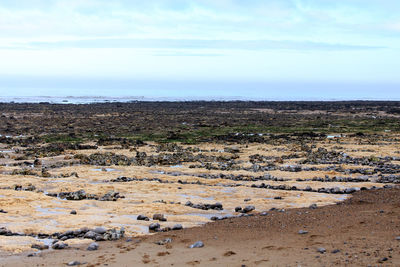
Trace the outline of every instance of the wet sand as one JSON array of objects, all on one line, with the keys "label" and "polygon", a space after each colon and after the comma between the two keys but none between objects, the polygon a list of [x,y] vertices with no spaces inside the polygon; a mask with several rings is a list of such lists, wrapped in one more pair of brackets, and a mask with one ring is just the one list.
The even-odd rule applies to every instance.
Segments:
[{"label": "wet sand", "polygon": [[[150,236],[101,243],[98,251],[89,252],[85,250],[86,246],[79,246],[61,251],[45,251],[33,257],[20,256],[3,259],[0,266],[63,266],[70,261],[80,261],[85,266],[244,266],[400,266],[400,240],[395,240],[400,234],[400,189],[381,189],[358,192],[350,199],[340,204],[321,207],[314,209],[305,208],[293,209],[283,212],[272,211],[266,216],[255,216],[229,219],[171,233],[160,233]],[[200,240],[205,244],[203,248],[188,248],[189,245]],[[158,245],[153,242],[170,238],[172,242],[165,245]],[[298,234],[299,230],[306,230],[308,234]],[[319,247],[327,251],[323,253],[318,252]]]}]

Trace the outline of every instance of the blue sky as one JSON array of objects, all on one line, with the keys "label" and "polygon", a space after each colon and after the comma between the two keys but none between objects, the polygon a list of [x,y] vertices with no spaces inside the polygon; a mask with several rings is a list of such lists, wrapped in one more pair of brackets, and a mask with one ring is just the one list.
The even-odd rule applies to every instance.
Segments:
[{"label": "blue sky", "polygon": [[276,95],[284,97],[300,90],[311,96],[334,97],[330,92],[335,91],[348,98],[375,98],[400,99],[400,4],[398,0],[237,0],[148,0],[144,1],[132,0],[1,0],[0,5],[0,94],[5,95],[147,95],[212,95]]}]

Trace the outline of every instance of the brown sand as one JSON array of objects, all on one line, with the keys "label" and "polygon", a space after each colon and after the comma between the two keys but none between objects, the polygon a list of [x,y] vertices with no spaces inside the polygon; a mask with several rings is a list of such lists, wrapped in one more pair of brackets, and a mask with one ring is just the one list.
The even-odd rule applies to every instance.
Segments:
[{"label": "brown sand", "polygon": [[[207,224],[203,226],[166,233],[161,233],[150,236],[134,238],[130,243],[125,240],[114,242],[101,242],[99,251],[89,252],[85,250],[86,246],[74,246],[64,251],[47,251],[32,257],[26,257],[26,254],[3,258],[0,266],[62,266],[71,261],[87,262],[84,266],[246,266],[387,266],[400,266],[400,240],[395,240],[400,234],[400,189],[381,189],[359,192],[340,204],[321,207],[314,210],[306,208],[289,210],[285,212],[271,212],[266,216],[259,216],[236,218]],[[204,241],[205,247],[191,249],[187,247],[199,240]],[[165,245],[158,245],[153,242],[172,237],[172,243]],[[327,252],[321,253],[316,250],[322,246]],[[299,235],[298,230],[307,230],[307,234]],[[340,250],[336,253],[331,253],[335,250]]]}]

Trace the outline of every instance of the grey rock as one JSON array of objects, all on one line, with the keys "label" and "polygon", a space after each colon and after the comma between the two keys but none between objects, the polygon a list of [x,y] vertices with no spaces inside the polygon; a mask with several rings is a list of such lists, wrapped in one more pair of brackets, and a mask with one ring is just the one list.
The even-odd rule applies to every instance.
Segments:
[{"label": "grey rock", "polygon": [[156,244],[160,245],[164,245],[172,242],[172,239],[170,238],[166,238],[166,239],[155,242]]},{"label": "grey rock", "polygon": [[98,227],[93,230],[93,231],[98,234],[103,234],[107,232],[107,229],[103,227]]},{"label": "grey rock", "polygon": [[322,254],[326,252],[326,249],[322,247],[321,247],[317,249],[317,253],[318,252]]},{"label": "grey rock", "polygon": [[88,246],[87,250],[92,251],[98,250],[99,246],[97,243],[94,242],[92,243]]},{"label": "grey rock", "polygon": [[198,241],[193,244],[188,247],[190,248],[200,248],[204,247],[204,243],[202,241]]},{"label": "grey rock", "polygon": [[97,238],[96,237],[98,234],[92,231],[87,231],[89,232],[85,233],[84,238],[91,239]]},{"label": "grey rock", "polygon": [[340,252],[340,250],[339,249],[335,249],[330,253],[335,254]]},{"label": "grey rock", "polygon": [[306,234],[309,232],[305,230],[300,230],[299,229],[298,234]]}]

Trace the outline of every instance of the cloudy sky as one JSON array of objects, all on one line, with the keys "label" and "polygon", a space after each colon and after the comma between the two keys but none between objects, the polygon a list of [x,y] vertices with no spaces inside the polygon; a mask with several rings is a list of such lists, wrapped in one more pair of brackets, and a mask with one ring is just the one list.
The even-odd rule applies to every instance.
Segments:
[{"label": "cloudy sky", "polygon": [[0,91],[2,95],[138,95],[165,96],[212,95],[231,96],[235,95],[271,97],[300,96],[315,96],[333,98],[400,98],[400,4],[397,0],[183,0],[2,0],[0,4]]}]

